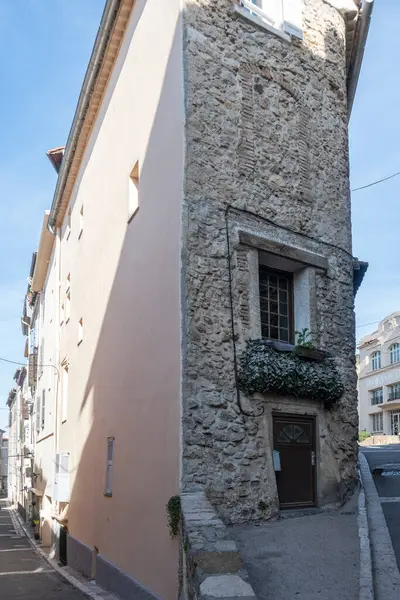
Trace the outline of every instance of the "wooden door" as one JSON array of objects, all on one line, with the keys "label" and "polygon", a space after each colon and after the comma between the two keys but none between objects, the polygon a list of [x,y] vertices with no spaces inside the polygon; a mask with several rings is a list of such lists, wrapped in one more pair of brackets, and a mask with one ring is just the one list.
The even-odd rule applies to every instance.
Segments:
[{"label": "wooden door", "polygon": [[316,463],[315,444],[315,419],[311,417],[303,417],[283,414],[273,416],[273,430],[274,450],[279,452],[280,471],[276,471],[276,477],[280,506],[284,508],[307,506],[315,506],[315,467]]}]

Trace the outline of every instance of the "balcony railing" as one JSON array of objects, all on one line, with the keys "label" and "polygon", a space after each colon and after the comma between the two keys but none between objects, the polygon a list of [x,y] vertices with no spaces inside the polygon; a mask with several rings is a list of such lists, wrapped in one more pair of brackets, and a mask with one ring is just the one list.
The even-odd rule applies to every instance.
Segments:
[{"label": "balcony railing", "polygon": [[400,400],[400,390],[395,390],[397,391],[390,392],[388,397],[388,401],[396,400]]}]

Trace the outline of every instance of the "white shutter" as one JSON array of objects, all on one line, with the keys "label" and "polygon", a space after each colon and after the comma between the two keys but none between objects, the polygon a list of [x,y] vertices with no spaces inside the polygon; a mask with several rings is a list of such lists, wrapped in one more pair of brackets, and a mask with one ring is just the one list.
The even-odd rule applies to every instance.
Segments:
[{"label": "white shutter", "polygon": [[69,502],[70,496],[69,466],[69,453],[57,453],[55,456],[55,470],[54,481],[53,500],[61,502]]},{"label": "white shutter", "polygon": [[283,11],[284,31],[289,34],[299,38],[303,39],[302,29],[303,27],[303,0],[283,0]]},{"label": "white shutter", "polygon": [[106,473],[106,477],[105,494],[111,497],[112,493],[112,472],[113,468],[114,448],[114,438],[107,438],[107,458]]},{"label": "white shutter", "polygon": [[38,396],[36,400],[36,430],[38,434],[40,431],[40,416],[41,418],[40,411],[40,396]]}]

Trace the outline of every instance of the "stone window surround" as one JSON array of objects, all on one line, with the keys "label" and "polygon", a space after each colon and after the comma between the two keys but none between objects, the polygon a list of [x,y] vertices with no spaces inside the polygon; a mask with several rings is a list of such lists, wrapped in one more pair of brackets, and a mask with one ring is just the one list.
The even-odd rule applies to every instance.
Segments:
[{"label": "stone window surround", "polygon": [[244,331],[243,327],[238,329],[239,340],[243,342],[247,339],[261,339],[260,303],[259,292],[259,263],[260,259],[272,268],[281,271],[288,271],[293,273],[294,316],[294,330],[300,330],[306,328],[315,333],[315,341],[318,346],[316,294],[316,273],[328,271],[328,261],[325,256],[313,252],[299,245],[292,240],[292,243],[262,230],[255,231],[239,225],[235,227],[236,250],[247,255],[248,275],[248,296],[250,331]]}]

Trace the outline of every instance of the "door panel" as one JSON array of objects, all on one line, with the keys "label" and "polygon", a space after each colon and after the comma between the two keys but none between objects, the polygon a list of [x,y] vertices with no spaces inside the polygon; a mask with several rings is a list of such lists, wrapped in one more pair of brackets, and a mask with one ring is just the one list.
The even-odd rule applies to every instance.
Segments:
[{"label": "door panel", "polygon": [[310,417],[300,417],[288,415],[273,416],[274,449],[280,453],[280,464],[281,470],[276,472],[276,476],[279,499],[281,507],[310,506],[315,505],[315,419]]}]

